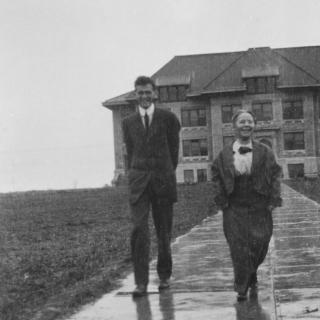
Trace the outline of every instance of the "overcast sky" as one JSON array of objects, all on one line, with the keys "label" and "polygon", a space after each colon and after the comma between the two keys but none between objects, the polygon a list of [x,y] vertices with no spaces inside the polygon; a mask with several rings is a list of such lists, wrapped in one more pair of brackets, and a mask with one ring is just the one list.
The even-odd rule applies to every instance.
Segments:
[{"label": "overcast sky", "polygon": [[223,52],[245,50],[251,47],[268,46],[273,48],[286,47],[320,45],[320,0],[314,0],[156,0],[111,0],[0,0],[0,192],[22,190],[97,187],[110,183],[113,176],[114,165],[112,113],[101,106],[101,102],[132,89],[133,80],[140,74],[151,75],[175,55]]}]

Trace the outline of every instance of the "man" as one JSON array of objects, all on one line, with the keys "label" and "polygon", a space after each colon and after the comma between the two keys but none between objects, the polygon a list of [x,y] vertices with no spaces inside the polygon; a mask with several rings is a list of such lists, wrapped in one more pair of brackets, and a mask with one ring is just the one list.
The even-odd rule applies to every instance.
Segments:
[{"label": "man", "polygon": [[152,214],[157,236],[158,246],[158,252],[157,271],[160,279],[159,290],[169,288],[169,281],[172,271],[172,263],[170,243],[171,238],[173,211],[173,203],[177,201],[177,196],[175,170],[178,164],[180,123],[174,114],[168,111],[156,108],[153,103],[156,98],[156,89],[154,81],[150,77],[140,76],[135,80],[135,91],[138,104],[138,112],[124,119],[122,124],[124,140],[127,149],[128,169],[128,175],[130,196],[129,200],[133,226],[131,237],[131,249],[136,287],[133,292],[134,298],[146,295],[149,275],[149,253],[150,239],[148,225],[148,218],[151,206]]}]

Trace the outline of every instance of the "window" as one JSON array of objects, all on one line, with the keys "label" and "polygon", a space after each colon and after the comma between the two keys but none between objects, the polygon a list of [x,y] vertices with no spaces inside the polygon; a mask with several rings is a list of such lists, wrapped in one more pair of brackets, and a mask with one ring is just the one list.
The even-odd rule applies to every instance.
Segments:
[{"label": "window", "polygon": [[197,156],[206,156],[208,155],[207,140],[208,139],[194,139],[192,140],[183,140],[183,155],[184,157]]},{"label": "window", "polygon": [[194,174],[193,170],[184,170],[184,182],[187,183],[194,183]]},{"label": "window", "polygon": [[190,125],[193,126],[197,126],[198,120],[197,122],[198,118],[197,110],[192,110],[190,113]]},{"label": "window", "polygon": [[256,86],[257,93],[263,93],[267,92],[267,91],[266,87],[267,83],[265,78],[258,78],[257,77],[256,82],[257,88]]},{"label": "window", "polygon": [[178,101],[182,101],[186,100],[186,95],[187,87],[185,86],[178,86]]},{"label": "window", "polygon": [[284,133],[284,149],[287,150],[301,150],[305,149],[304,137],[304,133],[302,132],[291,132],[289,133]]},{"label": "window", "polygon": [[241,109],[241,104],[231,104],[229,105],[223,105],[222,108],[222,122],[225,123],[231,123],[232,121],[232,117],[237,111]]},{"label": "window", "polygon": [[303,105],[302,100],[296,100],[294,101],[284,101],[283,104],[283,119],[303,119]]},{"label": "window", "polygon": [[198,169],[197,172],[197,181],[200,182],[206,182],[207,180],[207,170],[205,169]]},{"label": "window", "polygon": [[183,156],[185,157],[190,156],[192,155],[191,150],[191,141],[189,140],[183,140]]},{"label": "window", "polygon": [[271,102],[257,102],[252,104],[252,112],[255,114],[257,121],[266,121],[271,120],[273,119],[272,104]]},{"label": "window", "polygon": [[200,142],[200,154],[201,156],[205,156],[208,155],[207,140],[205,139],[201,139]]},{"label": "window", "polygon": [[206,118],[206,109],[204,108],[200,109],[196,109],[182,110],[181,113],[182,125],[183,127],[202,126],[206,126],[207,123]]},{"label": "window", "polygon": [[199,126],[205,126],[207,125],[206,116],[206,109],[199,109],[198,112],[198,122]]},{"label": "window", "polygon": [[190,141],[191,145],[191,155],[198,156],[196,155],[200,155],[200,141],[198,140],[192,140]]},{"label": "window", "polygon": [[295,179],[296,178],[304,177],[304,164],[302,163],[298,164],[288,164],[288,168],[289,178]]},{"label": "window", "polygon": [[249,94],[253,94],[256,93],[256,83],[254,78],[250,78],[246,80],[247,90],[247,91]]},{"label": "window", "polygon": [[224,136],[223,139],[223,146],[230,145],[232,145],[234,140],[234,137],[232,136]]},{"label": "window", "polygon": [[159,100],[162,102],[163,101],[168,101],[168,92],[167,87],[161,87],[157,90],[159,90],[158,93]]},{"label": "window", "polygon": [[158,97],[160,102],[166,102],[185,101],[186,99],[186,92],[188,87],[184,85],[177,85],[175,86],[162,86],[158,87]]},{"label": "window", "polygon": [[168,88],[169,94],[168,100],[171,101],[178,101],[178,90],[176,86],[171,86]]},{"label": "window", "polygon": [[274,92],[276,88],[277,83],[276,82],[276,78],[274,77],[267,77],[266,90],[266,91],[270,93],[270,92]]},{"label": "window", "polygon": [[250,94],[256,94],[271,93],[275,91],[276,87],[276,79],[273,75],[273,77],[269,76],[271,77],[260,77],[250,78],[246,79],[247,91]]}]

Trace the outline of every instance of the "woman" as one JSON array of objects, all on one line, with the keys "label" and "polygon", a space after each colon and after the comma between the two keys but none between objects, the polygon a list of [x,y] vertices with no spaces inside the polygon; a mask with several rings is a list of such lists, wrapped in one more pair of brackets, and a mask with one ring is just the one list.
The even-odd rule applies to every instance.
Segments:
[{"label": "woman", "polygon": [[281,206],[280,189],[280,182],[281,168],[276,162],[272,150],[267,146],[252,139],[252,137],[256,122],[253,114],[245,110],[239,110],[232,119],[236,139],[233,144],[224,148],[215,160],[212,167],[212,177],[214,188],[214,198],[217,205],[223,212],[223,223],[224,233],[230,248],[234,272],[234,287],[238,295],[238,301],[246,300],[248,289],[251,288],[251,295],[255,292],[257,281],[257,270],[267,254],[269,242],[272,235],[273,223],[271,214],[274,207]]}]

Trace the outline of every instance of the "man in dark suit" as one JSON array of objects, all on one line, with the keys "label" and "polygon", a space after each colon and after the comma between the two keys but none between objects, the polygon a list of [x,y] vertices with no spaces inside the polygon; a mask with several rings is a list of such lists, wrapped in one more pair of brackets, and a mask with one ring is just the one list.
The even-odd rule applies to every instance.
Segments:
[{"label": "man in dark suit", "polygon": [[158,252],[157,271],[160,279],[159,290],[169,288],[169,281],[172,271],[172,263],[170,243],[171,239],[173,215],[173,203],[177,201],[176,179],[175,172],[178,163],[180,123],[175,115],[168,111],[156,108],[153,103],[156,98],[156,87],[152,79],[141,75],[135,82],[135,91],[138,103],[138,112],[124,119],[122,125],[124,140],[126,146],[128,163],[128,174],[130,197],[130,208],[133,224],[133,229],[131,237],[131,249],[136,287],[133,292],[133,297],[139,297],[145,295],[147,290],[149,271],[149,253],[150,239],[148,225],[148,218],[151,206],[152,214],[158,241]]}]

